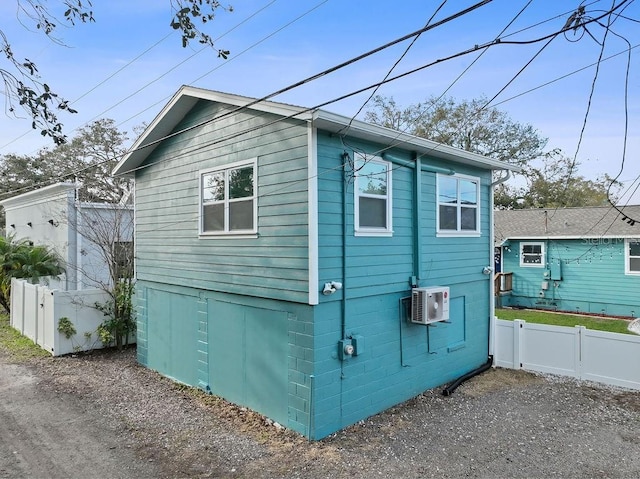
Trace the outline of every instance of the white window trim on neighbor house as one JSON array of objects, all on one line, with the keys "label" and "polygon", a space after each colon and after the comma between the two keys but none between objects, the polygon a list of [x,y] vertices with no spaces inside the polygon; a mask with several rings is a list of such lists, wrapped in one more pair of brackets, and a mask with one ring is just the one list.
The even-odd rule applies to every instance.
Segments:
[{"label": "white window trim on neighbor house", "polygon": [[[360,153],[354,152],[354,222],[355,236],[385,236],[389,237],[393,235],[392,222],[392,170],[391,163],[377,156],[373,157],[366,157]],[[363,177],[358,175],[358,171],[364,163],[371,163],[384,166],[386,170],[386,195],[360,193],[360,183]],[[361,226],[360,221],[360,198],[370,198],[386,201],[386,227],[365,226]]]},{"label": "white window trim on neighbor house", "polygon": [[[199,234],[200,238],[239,237],[257,237],[257,157],[252,159],[231,163],[212,168],[198,171],[199,187]],[[219,231],[204,231],[204,209],[205,205],[204,196],[204,186],[203,184],[205,175],[210,175],[213,173],[223,173],[225,178],[224,199],[215,203],[224,204],[224,229]],[[252,166],[253,170],[253,195],[237,199],[229,199],[229,173],[234,170],[240,169]],[[252,212],[253,216],[252,221],[253,227],[250,229],[243,229],[231,230],[229,217],[230,211],[229,204],[241,201],[252,201],[253,205]]]},{"label": "white window trim on neighbor house", "polygon": [[[542,268],[546,266],[546,260],[545,262],[546,254],[546,247],[545,242],[535,241],[531,241],[527,242],[521,242],[519,246],[519,263],[521,267],[525,267]],[[541,246],[540,263],[525,263],[524,260],[525,255],[523,251],[525,246]]]},{"label": "white window trim on neighbor house", "polygon": [[[481,181],[479,177],[459,174],[450,175],[440,174],[436,174],[436,232],[438,237],[446,237],[450,236],[463,237],[479,237],[481,233],[480,221],[481,217],[480,194],[481,190]],[[457,196],[455,204],[451,203],[440,202],[440,185],[441,179],[450,179],[452,178],[457,180]],[[460,180],[462,180],[474,183],[476,187],[476,201],[475,205],[463,205],[460,201]],[[440,212],[441,206],[456,207],[456,229],[445,229],[441,228],[440,217]],[[473,230],[462,229],[461,224],[461,211],[463,206],[466,208],[474,208],[476,211],[475,225],[477,227]]]},{"label": "white window trim on neighbor house", "polygon": [[630,247],[632,243],[640,243],[640,238],[629,238],[625,240],[625,275],[640,275],[640,269],[631,269],[631,259],[638,259],[640,262],[640,255],[631,255]]}]

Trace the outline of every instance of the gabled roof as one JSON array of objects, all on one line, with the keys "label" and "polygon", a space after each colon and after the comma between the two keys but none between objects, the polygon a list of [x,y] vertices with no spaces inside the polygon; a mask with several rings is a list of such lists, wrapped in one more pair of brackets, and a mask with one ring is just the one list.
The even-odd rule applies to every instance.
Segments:
[{"label": "gabled roof", "polygon": [[625,213],[621,214],[612,206],[592,207],[560,208],[509,210],[496,210],[494,216],[495,243],[499,245],[506,240],[549,239],[622,238],[640,238],[640,221],[633,226],[626,219],[640,220],[640,205],[619,208]]},{"label": "gabled roof", "polygon": [[145,130],[132,146],[129,152],[118,164],[113,171],[113,175],[131,175],[146,159],[166,136],[171,134],[174,129],[199,100],[206,100],[278,115],[285,117],[292,117],[311,123],[318,128],[336,134],[349,125],[348,136],[378,142],[388,142],[408,150],[446,160],[453,160],[457,162],[487,169],[520,171],[519,167],[493,159],[387,128],[363,122],[319,109],[312,109],[271,101],[258,101],[252,98],[183,85]]}]

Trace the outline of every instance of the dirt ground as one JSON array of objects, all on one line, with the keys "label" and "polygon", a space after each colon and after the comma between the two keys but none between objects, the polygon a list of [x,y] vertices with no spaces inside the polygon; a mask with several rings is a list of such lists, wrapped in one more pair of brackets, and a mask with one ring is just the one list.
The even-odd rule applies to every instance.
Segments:
[{"label": "dirt ground", "polygon": [[170,381],[135,363],[135,349],[121,352],[110,351],[72,357],[38,359],[15,365],[0,353],[0,478],[45,477],[57,478],[134,477],[369,478],[380,477],[640,477],[640,392],[599,386],[595,384],[496,368],[463,384],[452,396],[444,397],[440,388],[428,391],[411,400],[313,444],[250,411]]}]

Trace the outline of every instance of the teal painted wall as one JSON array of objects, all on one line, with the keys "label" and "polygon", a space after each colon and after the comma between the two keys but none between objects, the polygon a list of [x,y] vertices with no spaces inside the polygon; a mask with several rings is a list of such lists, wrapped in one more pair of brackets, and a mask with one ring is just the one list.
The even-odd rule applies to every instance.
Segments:
[{"label": "teal painted wall", "polygon": [[[484,363],[488,353],[490,277],[482,274],[482,268],[492,264],[489,233],[489,172],[455,164],[458,173],[481,177],[481,235],[477,237],[436,237],[436,173],[421,172],[420,231],[416,236],[414,170],[396,165],[393,172],[393,235],[389,237],[354,237],[353,184],[345,181],[341,167],[345,145],[373,153],[385,146],[347,138],[343,145],[339,138],[318,132],[318,177],[319,283],[341,281],[345,287],[329,297],[321,295],[319,306],[308,306],[308,281],[307,130],[303,124],[289,121],[275,124],[249,135],[216,144],[207,143],[245,127],[270,121],[269,115],[243,112],[164,142],[136,174],[136,246],[139,362],[166,375],[249,407],[315,440],[457,377]],[[258,156],[258,238],[198,239],[198,170]],[[450,286],[451,321],[427,327],[408,323],[402,300],[411,294],[410,277],[418,277],[420,286]],[[222,107],[199,103],[176,129],[180,129],[216,115]],[[357,356],[342,361],[338,356],[338,341],[354,336],[363,338]],[[392,155],[410,161],[410,152],[392,148]],[[453,166],[431,158],[423,159],[433,166]],[[414,256],[419,244],[423,252],[419,259]]]},{"label": "teal painted wall", "polygon": [[308,436],[311,424],[310,409],[314,354],[313,321],[313,307],[294,303],[205,291],[139,280],[136,286],[139,335],[144,336],[143,347],[137,352],[140,363],[177,381],[197,387],[259,412],[288,427]]},{"label": "teal painted wall", "polygon": [[[138,279],[171,284],[179,284],[199,289],[245,294],[290,301],[308,302],[308,259],[307,126],[302,122],[290,120],[267,126],[245,135],[225,141],[219,139],[237,131],[273,121],[274,115],[240,112],[169,139],[159,145],[136,175],[136,266]],[[258,238],[199,238],[199,170],[250,159],[258,157]],[[216,116],[226,111],[224,105],[201,101],[175,129],[180,130]]]},{"label": "teal painted wall", "polygon": [[[511,241],[508,248],[503,248],[503,272],[513,272],[513,293],[501,298],[503,306],[517,306],[565,311],[575,311],[602,314],[637,317],[640,313],[640,276],[625,275],[624,239],[601,239],[550,240],[546,241],[546,266],[542,268],[520,267],[520,241]],[[548,289],[540,296],[542,282],[546,280],[544,272],[560,265],[562,276],[562,281],[549,281]]]},{"label": "teal painted wall", "polygon": [[[355,237],[353,221],[353,184],[346,184],[346,236],[342,224],[343,174],[340,167],[344,150],[353,155],[353,147],[372,154],[385,146],[348,139],[346,149],[339,139],[318,133],[320,284],[329,281],[343,281],[343,288],[330,296],[321,296],[315,315],[315,383],[313,400],[314,422],[313,437],[320,438],[414,396],[429,388],[441,385],[454,379],[485,362],[488,354],[489,308],[489,276],[482,274],[482,268],[492,264],[489,235],[489,172],[454,165],[457,173],[481,177],[481,237],[436,237],[436,173],[421,172],[421,234],[422,254],[419,271],[414,271],[414,170],[395,165],[393,172],[393,237]],[[408,324],[401,300],[411,294],[410,278],[418,275],[420,286],[449,286],[451,294],[450,322],[427,326]],[[362,353],[343,361],[338,358],[338,341],[343,339],[342,329],[345,337],[362,336],[365,345]],[[411,153],[396,149],[389,152],[396,157],[410,161]],[[452,166],[428,158],[423,161],[433,166]],[[346,240],[346,274],[343,274],[343,240]]]}]

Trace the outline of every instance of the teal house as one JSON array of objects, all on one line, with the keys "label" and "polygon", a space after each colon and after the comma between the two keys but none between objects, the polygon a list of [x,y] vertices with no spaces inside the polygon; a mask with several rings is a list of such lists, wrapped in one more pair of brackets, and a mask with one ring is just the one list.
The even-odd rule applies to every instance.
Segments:
[{"label": "teal house", "polygon": [[[636,317],[640,316],[640,206],[627,206],[620,212],[609,206],[573,208],[495,211],[495,236],[502,279],[497,289],[505,290],[497,295],[502,306],[535,308],[613,316]],[[508,283],[511,288],[503,288]]]},{"label": "teal house", "polygon": [[493,280],[493,243],[492,172],[514,168],[498,161],[325,111],[253,99],[185,86],[180,89],[143,133],[113,173],[135,177],[135,238],[138,362],[180,382],[192,385],[250,408],[311,439],[319,439],[431,388],[449,382],[485,363],[488,359]]}]

